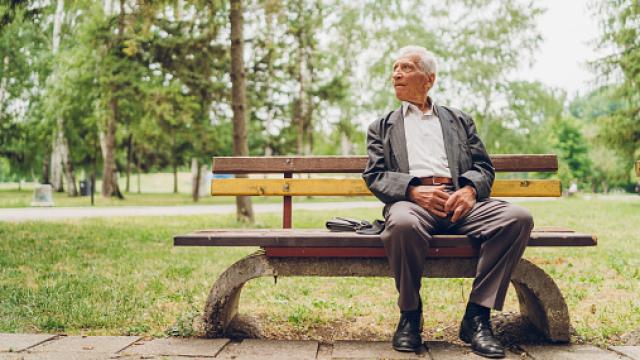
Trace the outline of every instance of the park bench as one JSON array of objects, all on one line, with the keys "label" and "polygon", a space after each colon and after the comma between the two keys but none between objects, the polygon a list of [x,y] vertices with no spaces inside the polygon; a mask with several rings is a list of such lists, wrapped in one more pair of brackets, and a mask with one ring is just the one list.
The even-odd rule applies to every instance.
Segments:
[{"label": "park bench", "polygon": [[[368,160],[364,156],[284,156],[280,157],[214,157],[212,170],[214,174],[284,174],[283,178],[256,178],[212,179],[211,190],[212,196],[283,196],[283,229],[222,229],[202,230],[174,237],[174,246],[258,246],[262,249],[236,262],[221,274],[210,291],[204,311],[205,330],[208,337],[241,336],[255,336],[260,333],[256,325],[237,313],[241,290],[246,282],[256,277],[305,276],[392,276],[379,235],[363,235],[319,229],[292,229],[292,196],[355,196],[372,195],[360,176]],[[566,303],[557,285],[542,269],[526,259],[522,259],[517,266],[511,280],[519,301],[521,315],[525,317],[552,342],[567,342],[570,338],[570,320]],[[476,269],[478,248],[467,236],[436,235],[429,251],[424,275],[433,278],[474,278]],[[497,180],[492,187],[492,197],[561,197],[561,185],[558,180],[540,179]],[[556,155],[497,155],[490,157],[497,172],[557,172],[558,164]],[[533,230],[528,245],[532,247],[547,246],[595,246],[597,242],[595,236],[557,227],[539,227]],[[331,178],[306,177],[293,179],[293,174],[334,174]]]}]

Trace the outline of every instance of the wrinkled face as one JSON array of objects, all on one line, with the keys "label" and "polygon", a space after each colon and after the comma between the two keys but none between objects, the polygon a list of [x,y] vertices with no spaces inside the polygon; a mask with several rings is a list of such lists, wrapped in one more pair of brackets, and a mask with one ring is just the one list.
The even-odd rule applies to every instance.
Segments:
[{"label": "wrinkled face", "polygon": [[428,91],[432,86],[435,80],[435,74],[428,74],[422,71],[418,65],[420,58],[416,55],[410,55],[401,58],[396,61],[393,66],[392,82],[394,87],[396,96],[399,100],[404,101],[421,104],[425,102]]}]

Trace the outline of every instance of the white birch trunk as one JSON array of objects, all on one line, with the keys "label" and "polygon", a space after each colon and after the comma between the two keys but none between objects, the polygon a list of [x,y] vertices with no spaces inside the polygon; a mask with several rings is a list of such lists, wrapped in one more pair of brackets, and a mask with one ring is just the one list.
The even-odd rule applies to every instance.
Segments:
[{"label": "white birch trunk", "polygon": [[343,132],[340,137],[341,153],[343,155],[352,155],[352,146],[351,142],[346,134]]},{"label": "white birch trunk", "polygon": [[9,64],[9,60],[8,56],[5,55],[3,59],[2,66],[3,71],[2,72],[3,76],[0,80],[0,111],[1,111],[4,104],[5,99],[6,95],[7,82],[8,76],[6,76],[6,72],[8,69]]},{"label": "white birch trunk", "polygon": [[112,0],[104,0],[103,5],[104,12],[106,16],[110,16],[112,14],[113,4]]},{"label": "white birch trunk", "polygon": [[[75,182],[75,177],[73,171],[73,167],[70,160],[68,144],[64,134],[64,120],[60,114],[56,120],[56,129],[54,134],[53,147],[51,158],[51,183],[55,191],[63,191],[63,175],[66,179],[67,189],[69,196],[77,196],[77,188]],[[54,55],[58,53],[61,39],[61,29],[64,18],[64,0],[58,0],[55,12],[52,45],[52,52]]]}]

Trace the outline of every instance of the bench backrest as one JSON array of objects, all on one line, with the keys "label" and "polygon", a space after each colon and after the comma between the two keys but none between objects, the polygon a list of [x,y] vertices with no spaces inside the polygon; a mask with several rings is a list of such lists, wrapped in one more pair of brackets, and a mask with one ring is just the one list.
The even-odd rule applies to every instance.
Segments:
[{"label": "bench backrest", "polygon": [[[214,157],[212,167],[213,174],[283,174],[283,178],[253,178],[213,179],[211,185],[211,196],[282,196],[284,200],[283,215],[283,228],[291,228],[292,208],[292,196],[361,196],[372,195],[363,180],[359,177],[327,178],[292,178],[294,173],[313,174],[349,174],[362,173],[366,165],[367,156],[272,156],[270,157]],[[495,197],[556,197],[561,195],[561,185],[559,180],[511,180],[499,179],[494,181],[491,195]],[[496,172],[556,172],[558,168],[557,156],[552,154],[528,155],[495,155],[491,157]]]}]

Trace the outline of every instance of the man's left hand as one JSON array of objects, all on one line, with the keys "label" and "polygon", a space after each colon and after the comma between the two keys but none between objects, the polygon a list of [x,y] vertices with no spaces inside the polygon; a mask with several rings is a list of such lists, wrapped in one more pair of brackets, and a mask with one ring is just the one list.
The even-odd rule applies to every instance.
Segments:
[{"label": "man's left hand", "polygon": [[467,185],[453,193],[449,198],[446,203],[444,209],[445,213],[449,213],[453,210],[453,214],[451,218],[451,222],[455,222],[468,214],[476,203],[476,190],[471,185]]}]

